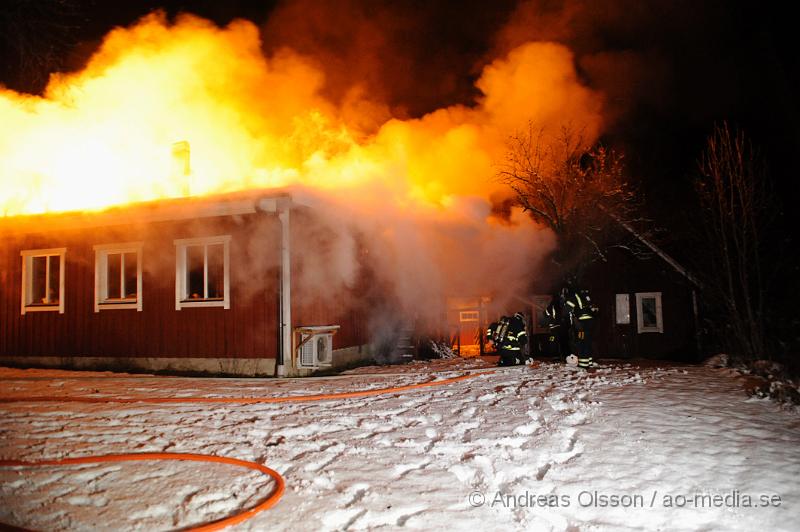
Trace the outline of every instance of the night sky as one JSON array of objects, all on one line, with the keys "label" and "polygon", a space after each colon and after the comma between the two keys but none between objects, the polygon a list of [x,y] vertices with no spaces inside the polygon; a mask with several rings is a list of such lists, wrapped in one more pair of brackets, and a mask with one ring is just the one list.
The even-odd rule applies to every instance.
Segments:
[{"label": "night sky", "polygon": [[171,17],[184,10],[224,24],[242,16],[260,25],[266,53],[284,44],[320,58],[326,67],[328,96],[335,101],[355,77],[388,103],[396,117],[413,117],[453,103],[472,103],[477,93],[472,84],[484,65],[525,40],[550,40],[567,44],[574,52],[577,66],[586,84],[605,93],[608,121],[603,142],[625,150],[630,171],[640,177],[652,216],[677,235],[693,229],[684,214],[692,199],[690,180],[706,136],[717,121],[726,120],[746,130],[764,153],[787,215],[779,224],[791,229],[800,219],[792,204],[798,196],[795,155],[800,145],[794,18],[777,8],[765,8],[759,2],[659,0],[565,1],[457,1],[418,0],[383,2],[360,0],[328,1],[197,1],[5,0],[0,7],[0,82],[16,91],[41,92],[50,72],[79,69],[112,26],[129,24],[155,9],[164,9]]}]

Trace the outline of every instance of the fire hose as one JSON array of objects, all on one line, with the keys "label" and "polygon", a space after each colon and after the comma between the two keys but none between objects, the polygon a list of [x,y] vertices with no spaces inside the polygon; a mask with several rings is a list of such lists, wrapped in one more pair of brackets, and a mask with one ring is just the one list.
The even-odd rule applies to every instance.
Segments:
[{"label": "fire hose", "polygon": [[[255,506],[235,515],[189,529],[192,532],[210,532],[240,523],[275,505],[281,498],[285,490],[285,480],[277,471],[257,463],[238,459],[209,455],[185,453],[127,453],[117,454],[34,461],[12,460],[0,460],[0,467],[37,467],[80,464],[156,460],[197,461],[229,464],[258,471],[271,477],[275,481],[275,486],[267,498]],[[0,397],[0,403],[33,402],[125,403],[225,403],[248,404],[302,402],[355,398],[401,392],[420,388],[450,384],[472,378],[484,373],[492,373],[483,371],[439,380],[432,380],[414,384],[376,389],[347,392],[293,396],[265,397],[167,397],[141,398],[93,397],[84,396],[66,397]],[[9,526],[0,522],[0,528]]]}]

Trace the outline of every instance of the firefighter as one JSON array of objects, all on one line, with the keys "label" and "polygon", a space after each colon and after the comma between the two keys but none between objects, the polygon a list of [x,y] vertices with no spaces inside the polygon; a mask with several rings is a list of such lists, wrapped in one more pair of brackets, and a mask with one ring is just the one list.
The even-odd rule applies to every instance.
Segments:
[{"label": "firefighter", "polygon": [[527,346],[528,340],[524,316],[518,312],[511,317],[503,316],[499,322],[494,334],[494,344],[500,355],[499,366],[517,365],[526,363],[527,357]]},{"label": "firefighter", "polygon": [[499,322],[491,322],[487,328],[486,333],[486,340],[492,342],[494,350],[497,350],[497,348],[495,336],[499,329]]},{"label": "firefighter", "polygon": [[583,289],[581,290],[569,290],[565,301],[566,305],[565,309],[570,316],[571,328],[571,336],[574,348],[571,353],[576,355],[578,359],[578,367],[584,369],[591,367],[594,364],[592,355],[591,344],[592,331],[597,308],[592,306],[591,299],[588,290]]},{"label": "firefighter", "polygon": [[521,363],[526,364],[530,364],[532,361],[526,323],[527,321],[524,314],[520,312],[518,312],[513,315],[512,321],[514,328],[518,331],[516,335],[516,340],[520,347]]},{"label": "firefighter", "polygon": [[569,315],[565,310],[565,296],[566,292],[562,290],[552,296],[551,302],[544,311],[545,319],[545,323],[548,329],[548,335],[545,349],[548,355],[563,359],[570,353],[568,335],[570,330]]}]

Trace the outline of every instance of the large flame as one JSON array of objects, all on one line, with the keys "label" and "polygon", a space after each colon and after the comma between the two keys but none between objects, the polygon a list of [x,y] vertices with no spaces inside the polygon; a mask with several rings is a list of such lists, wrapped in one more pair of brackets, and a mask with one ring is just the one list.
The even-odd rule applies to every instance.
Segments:
[{"label": "large flame", "polygon": [[389,105],[371,99],[357,79],[340,104],[323,97],[325,74],[311,59],[286,48],[268,57],[263,54],[258,29],[248,21],[234,21],[224,29],[195,16],[183,15],[171,24],[162,13],[154,13],[131,27],[113,30],[82,72],[53,76],[42,98],[0,90],[0,216],[79,210],[90,211],[139,201],[276,187],[287,188],[322,207],[315,211],[324,222],[324,236],[311,227],[302,242],[325,238],[327,256],[306,266],[303,283],[309,293],[329,293],[338,286],[344,298],[358,276],[357,248],[367,241],[380,286],[394,286],[394,299],[406,315],[438,319],[444,294],[492,293],[497,301],[520,302],[512,297],[526,289],[538,262],[553,248],[554,238],[516,209],[504,220],[495,219],[490,198],[498,197],[497,166],[503,159],[507,138],[531,121],[544,128],[581,127],[589,140],[601,129],[601,96],[580,84],[569,49],[553,43],[526,43],[486,66],[476,84],[481,96],[471,105],[450,105],[416,119],[387,118]]},{"label": "large flame", "polygon": [[[578,82],[569,50],[553,43],[528,43],[486,67],[477,84],[484,96],[472,106],[451,106],[414,120],[391,119],[374,131],[361,131],[356,124],[371,123],[369,113],[381,105],[366,98],[339,108],[320,95],[326,77],[307,59],[285,48],[269,58],[262,54],[258,30],[250,21],[234,21],[224,29],[196,16],[183,15],[171,25],[162,13],[150,14],[132,27],[113,30],[82,72],[53,75],[43,97],[25,95],[0,88],[0,210],[4,216],[73,210],[92,210],[143,200],[299,184],[341,195],[369,200],[376,194],[402,208],[447,210],[465,196],[487,197],[498,186],[492,179],[503,153],[504,139],[529,120],[548,126],[568,122],[582,124],[590,137],[599,131],[600,97]],[[190,164],[175,164],[190,151]]]}]

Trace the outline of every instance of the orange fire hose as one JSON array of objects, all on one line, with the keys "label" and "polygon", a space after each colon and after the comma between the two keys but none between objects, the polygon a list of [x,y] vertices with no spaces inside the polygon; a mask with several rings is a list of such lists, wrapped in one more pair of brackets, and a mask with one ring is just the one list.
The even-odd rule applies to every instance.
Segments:
[{"label": "orange fire hose", "polygon": [[440,380],[433,380],[420,383],[401,386],[359,391],[297,396],[267,397],[177,397],[135,398],[101,397],[78,396],[74,397],[35,396],[27,397],[0,397],[0,403],[29,402],[70,402],[93,403],[229,403],[244,404],[296,402],[343,399],[378,395],[452,383],[472,378],[481,373],[474,373]]},{"label": "orange fire hose", "polygon": [[[254,507],[238,514],[190,529],[193,532],[207,532],[216,531],[228,526],[238,524],[275,505],[282,496],[285,490],[285,483],[283,478],[277,471],[262,465],[252,462],[231,458],[208,455],[185,453],[141,453],[139,454],[127,454],[92,456],[38,461],[0,460],[0,466],[20,466],[35,467],[60,465],[153,460],[168,460],[214,462],[234,465],[258,471],[271,477],[276,483],[275,487],[266,499]],[[0,522],[0,527],[4,525]]]},{"label": "orange fire hose", "polygon": [[[276,483],[275,488],[265,500],[252,508],[238,514],[190,529],[191,532],[211,532],[242,522],[275,505],[285,492],[285,481],[277,471],[257,463],[231,458],[208,455],[184,453],[137,453],[95,456],[36,461],[0,460],[0,467],[22,466],[33,467],[111,462],[158,460],[178,460],[212,462],[230,464],[255,470],[270,476]],[[242,404],[299,402],[353,398],[399,392],[420,388],[450,384],[471,378],[487,372],[473,373],[440,380],[433,380],[415,384],[369,390],[324,394],[259,398],[246,398],[180,397],[130,399],[132,398],[66,397],[1,397],[0,403],[25,402],[73,402],[96,403],[233,403]],[[8,526],[0,522],[0,528]]]}]

